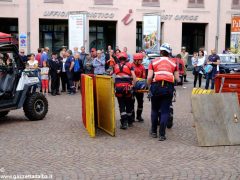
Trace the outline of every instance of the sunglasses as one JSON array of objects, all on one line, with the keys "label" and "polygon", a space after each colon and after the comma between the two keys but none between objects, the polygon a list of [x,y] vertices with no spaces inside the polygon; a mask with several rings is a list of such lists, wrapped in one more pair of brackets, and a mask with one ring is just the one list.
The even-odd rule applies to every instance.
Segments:
[{"label": "sunglasses", "polygon": [[25,52],[21,52],[19,53],[23,53]]}]

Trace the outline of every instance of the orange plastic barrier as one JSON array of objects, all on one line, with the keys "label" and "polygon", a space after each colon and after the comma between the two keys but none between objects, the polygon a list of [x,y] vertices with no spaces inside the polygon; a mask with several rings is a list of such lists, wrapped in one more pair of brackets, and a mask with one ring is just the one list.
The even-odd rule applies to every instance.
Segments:
[{"label": "orange plastic barrier", "polygon": [[219,74],[216,76],[215,83],[215,92],[218,93],[219,93],[219,92],[221,88],[222,83],[223,83],[222,90],[222,92],[236,92],[238,95],[239,105],[240,103],[240,74]]}]

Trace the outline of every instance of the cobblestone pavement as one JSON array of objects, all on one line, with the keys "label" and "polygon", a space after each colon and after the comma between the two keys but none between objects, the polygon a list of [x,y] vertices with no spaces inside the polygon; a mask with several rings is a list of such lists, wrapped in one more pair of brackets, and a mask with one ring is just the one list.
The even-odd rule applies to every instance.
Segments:
[{"label": "cobblestone pavement", "polygon": [[[136,122],[133,127],[125,131],[119,129],[119,122],[117,122],[117,130],[116,137],[111,137],[99,130],[96,138],[90,138],[83,126],[81,120],[81,99],[80,95],[70,96],[65,94],[55,97],[49,96],[49,102],[50,106],[48,115],[44,120],[35,122],[28,121],[24,116],[22,110],[13,111],[4,119],[0,121],[0,175],[33,174],[53,175],[53,179],[73,180],[78,179],[187,179],[240,179],[240,146],[202,147],[198,147],[197,142],[195,129],[192,127],[193,123],[193,119],[191,111],[190,98],[192,83],[188,83],[182,87],[177,87],[177,101],[174,105],[174,125],[172,129],[167,131],[167,141],[161,142],[156,139],[149,138],[150,116],[150,103],[145,96],[144,111],[144,115],[145,123],[140,123]],[[119,119],[118,109],[116,107],[116,118]]]}]

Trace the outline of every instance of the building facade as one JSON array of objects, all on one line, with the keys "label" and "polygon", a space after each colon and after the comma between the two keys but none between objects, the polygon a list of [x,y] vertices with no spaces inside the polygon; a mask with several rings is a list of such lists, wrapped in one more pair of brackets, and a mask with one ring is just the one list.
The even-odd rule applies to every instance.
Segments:
[{"label": "building facade", "polygon": [[230,32],[231,16],[240,12],[240,0],[170,0],[166,1],[162,0],[133,0],[129,1],[125,0],[89,0],[87,1],[81,0],[0,0],[0,21],[1,23],[0,32],[10,33],[18,37],[21,35],[27,35],[27,42],[23,45],[23,39],[19,38],[19,42],[27,51],[36,52],[37,48],[47,46],[54,51],[58,50],[64,45],[68,46],[68,13],[71,11],[83,11],[87,13],[87,37],[85,41],[86,50],[92,47],[99,49],[106,49],[108,44],[115,48],[118,46],[121,50],[125,45],[132,54],[142,48],[142,24],[143,16],[147,14],[161,15],[161,42],[167,42],[172,45],[174,54],[180,52],[181,46],[186,46],[189,52],[191,53],[201,47],[205,47],[209,51],[216,47],[219,53],[230,46]]}]

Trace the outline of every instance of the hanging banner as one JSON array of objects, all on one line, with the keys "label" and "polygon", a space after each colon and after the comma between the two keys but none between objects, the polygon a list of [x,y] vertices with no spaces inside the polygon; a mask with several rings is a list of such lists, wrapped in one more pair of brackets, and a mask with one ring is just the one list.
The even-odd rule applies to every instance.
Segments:
[{"label": "hanging banner", "polygon": [[75,48],[73,47],[77,47],[80,49],[81,46],[85,46],[85,35],[86,29],[85,31],[86,25],[86,13],[84,12],[77,12],[73,11],[75,12],[69,12],[69,16],[68,20],[69,26],[69,49],[72,50]]},{"label": "hanging banner", "polygon": [[143,49],[148,53],[154,53],[159,52],[160,45],[160,41],[161,33],[160,35],[161,29],[161,17],[157,15],[146,15],[144,16],[143,17]]},{"label": "hanging banner", "polygon": [[231,50],[233,53],[240,54],[240,15],[234,15],[232,16],[231,31]]}]

